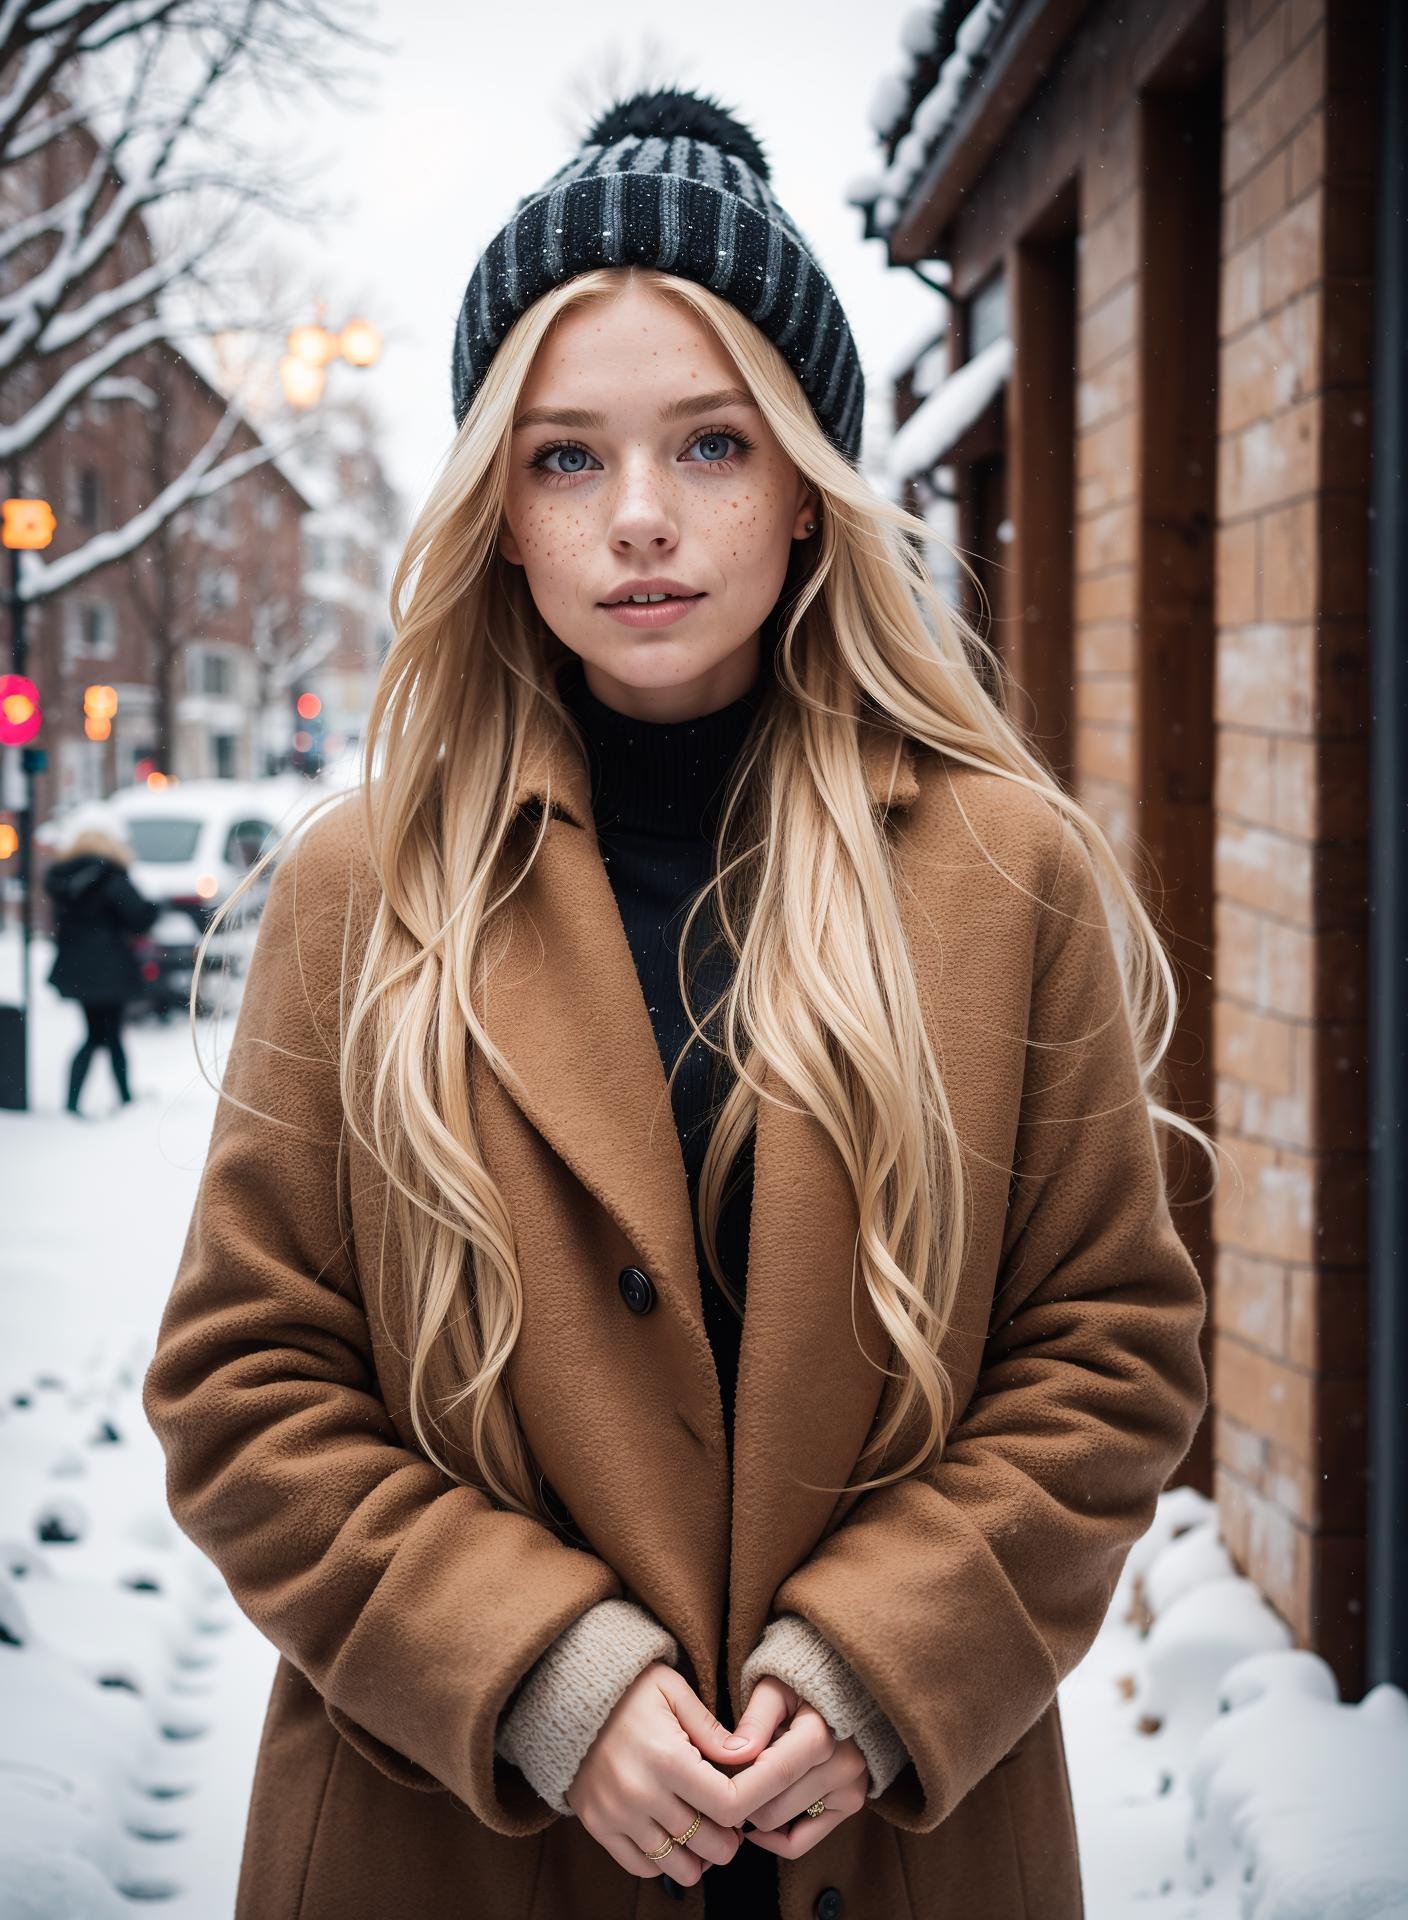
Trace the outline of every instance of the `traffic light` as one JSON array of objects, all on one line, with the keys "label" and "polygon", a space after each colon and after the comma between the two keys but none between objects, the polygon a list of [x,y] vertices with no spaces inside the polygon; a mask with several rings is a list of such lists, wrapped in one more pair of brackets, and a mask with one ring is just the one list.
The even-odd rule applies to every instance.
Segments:
[{"label": "traffic light", "polygon": [[0,745],[17,746],[33,741],[39,732],[43,717],[37,688],[32,681],[19,674],[0,675]]},{"label": "traffic light", "polygon": [[0,506],[0,541],[6,549],[36,550],[45,548],[49,545],[57,525],[56,518],[49,503],[41,498],[6,498]]},{"label": "traffic light", "polygon": [[290,768],[312,777],[322,771],[325,727],[321,699],[312,690],[299,690],[294,697],[294,723],[289,760]]},{"label": "traffic light", "polygon": [[112,721],[118,709],[118,695],[113,687],[96,683],[86,688],[84,696],[85,732],[89,740],[104,741],[110,737]]}]

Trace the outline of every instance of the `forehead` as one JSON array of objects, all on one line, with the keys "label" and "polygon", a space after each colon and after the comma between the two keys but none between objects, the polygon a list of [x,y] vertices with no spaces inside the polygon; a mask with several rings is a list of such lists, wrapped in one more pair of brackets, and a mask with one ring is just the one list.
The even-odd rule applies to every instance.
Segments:
[{"label": "forehead", "polygon": [[551,400],[590,404],[590,397],[653,398],[666,392],[673,397],[694,381],[711,386],[744,385],[737,368],[712,331],[685,303],[670,299],[638,282],[627,282],[620,292],[572,306],[559,316],[539,348],[520,395],[523,406]]}]

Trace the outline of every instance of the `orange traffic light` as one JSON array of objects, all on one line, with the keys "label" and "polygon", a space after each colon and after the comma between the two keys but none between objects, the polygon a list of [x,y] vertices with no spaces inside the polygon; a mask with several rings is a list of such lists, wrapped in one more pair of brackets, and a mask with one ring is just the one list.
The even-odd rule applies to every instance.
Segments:
[{"label": "orange traffic light", "polygon": [[0,675],[0,744],[13,746],[28,743],[36,736],[42,723],[42,715],[37,688],[33,682],[19,674]]},{"label": "orange traffic light", "polygon": [[0,539],[6,549],[32,550],[45,548],[49,545],[57,524],[52,506],[44,499],[6,498],[0,508]]}]

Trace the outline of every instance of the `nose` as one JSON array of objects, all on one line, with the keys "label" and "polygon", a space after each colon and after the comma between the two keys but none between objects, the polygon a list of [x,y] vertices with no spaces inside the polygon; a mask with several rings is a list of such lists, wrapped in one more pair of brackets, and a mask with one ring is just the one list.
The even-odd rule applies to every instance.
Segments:
[{"label": "nose", "polygon": [[609,536],[613,551],[624,556],[634,551],[657,553],[669,551],[678,543],[679,531],[675,491],[654,458],[644,449],[624,460],[613,504]]}]

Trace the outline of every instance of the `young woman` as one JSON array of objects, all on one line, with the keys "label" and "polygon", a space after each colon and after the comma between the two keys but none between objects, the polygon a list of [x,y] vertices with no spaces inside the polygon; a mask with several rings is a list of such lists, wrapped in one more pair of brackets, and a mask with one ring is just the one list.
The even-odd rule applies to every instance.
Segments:
[{"label": "young woman", "polygon": [[240,1920],[472,1914],[491,1920],[620,1920],[673,1910],[862,1919],[1080,1915],[1082,1895],[1055,1691],[1095,1635],[1123,1561],[1204,1411],[1203,1289],[1167,1210],[1154,1075],[1170,1029],[1174,983],[1151,922],[1091,819],[1052,779],[974,672],[980,646],[943,603],[913,542],[927,532],[859,476],[860,366],[838,301],[771,191],[758,143],[711,102],[669,93],[618,106],[493,242],[469,282],[454,351],[457,434],[392,583],[396,631],[370,717],[364,785],[309,826],[272,881],[196,1206],[144,1393],[177,1516],[281,1655],[257,1765],[238,1902]]}]

